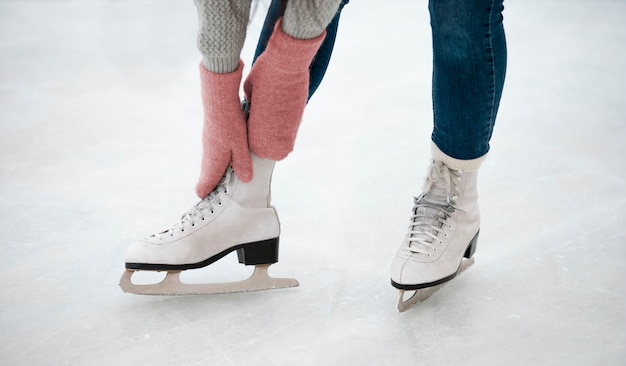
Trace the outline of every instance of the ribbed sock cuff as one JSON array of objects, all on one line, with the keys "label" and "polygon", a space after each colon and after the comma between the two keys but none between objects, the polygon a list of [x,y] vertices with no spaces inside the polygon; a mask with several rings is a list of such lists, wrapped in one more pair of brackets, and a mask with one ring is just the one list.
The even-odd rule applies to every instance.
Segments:
[{"label": "ribbed sock cuff", "polygon": [[431,142],[431,154],[433,159],[442,162],[450,168],[456,170],[460,170],[466,172],[473,172],[478,170],[483,162],[487,157],[488,153],[478,158],[468,160],[464,160],[453,158],[447,155],[439,149],[437,145],[433,142]]}]

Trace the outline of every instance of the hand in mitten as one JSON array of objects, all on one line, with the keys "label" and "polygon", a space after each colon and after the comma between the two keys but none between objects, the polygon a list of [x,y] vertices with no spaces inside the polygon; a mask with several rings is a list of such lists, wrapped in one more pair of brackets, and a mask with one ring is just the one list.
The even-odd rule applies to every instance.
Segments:
[{"label": "hand in mitten", "polygon": [[204,121],[202,135],[202,144],[203,150],[200,175],[196,188],[196,193],[201,199],[209,194],[217,185],[230,164],[241,181],[248,182],[252,179],[253,173],[247,138],[246,120],[241,108],[239,94],[239,87],[242,75],[243,63],[240,62],[239,67],[233,72],[226,74],[218,74],[207,71],[200,63],[200,73],[204,114]]},{"label": "hand in mitten", "polygon": [[309,82],[309,67],[325,36],[325,32],[313,39],[305,40],[295,39],[284,33],[281,18],[277,22],[273,33],[263,54],[257,59],[244,83],[244,91],[250,104],[250,113],[248,121],[248,139],[251,151],[261,157],[278,161],[286,157],[293,149],[297,132],[307,103]]}]

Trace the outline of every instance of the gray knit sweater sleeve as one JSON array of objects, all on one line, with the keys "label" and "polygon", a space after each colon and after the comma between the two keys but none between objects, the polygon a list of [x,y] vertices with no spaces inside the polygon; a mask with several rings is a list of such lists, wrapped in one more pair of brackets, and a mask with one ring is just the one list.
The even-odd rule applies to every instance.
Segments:
[{"label": "gray knit sweater sleeve", "polygon": [[199,28],[197,41],[199,50],[203,57],[203,64],[207,70],[216,73],[228,73],[237,69],[246,34],[252,0],[194,0],[197,9]]},{"label": "gray knit sweater sleeve", "polygon": [[[228,73],[237,69],[239,63],[248,25],[252,0],[194,0],[197,9],[199,28],[197,41],[199,50],[203,57],[203,64],[208,71],[216,73]],[[286,7],[282,27],[284,32],[291,37],[299,39],[312,39],[322,34],[336,13],[341,0],[289,0]]]}]

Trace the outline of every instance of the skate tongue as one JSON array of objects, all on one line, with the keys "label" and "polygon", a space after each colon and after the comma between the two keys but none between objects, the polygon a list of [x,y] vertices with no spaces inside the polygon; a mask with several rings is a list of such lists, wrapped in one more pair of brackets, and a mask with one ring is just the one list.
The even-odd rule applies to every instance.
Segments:
[{"label": "skate tongue", "polygon": [[410,230],[406,240],[407,247],[411,252],[418,253],[427,254],[442,227],[449,213],[454,210],[447,202],[445,198],[434,196],[423,195],[415,199],[414,214],[411,219]]},{"label": "skate tongue", "polygon": [[445,208],[441,207],[436,207],[420,204],[415,209],[415,214],[413,220],[412,230],[417,234],[427,232],[437,235],[433,227],[441,228],[443,220],[446,218]]},{"label": "skate tongue", "polygon": [[418,199],[439,206],[455,206],[455,199],[459,193],[459,180],[461,172],[456,170],[449,169],[446,165],[439,161],[435,161],[433,160],[423,187],[422,194]]},{"label": "skate tongue", "polygon": [[414,221],[417,225],[440,225],[440,219],[445,219],[446,215],[443,211],[446,211],[444,207],[436,207],[422,204],[416,207],[415,215],[422,219],[418,220]]},{"label": "skate tongue", "polygon": [[422,189],[422,194],[414,199],[414,214],[411,220],[410,230],[406,240],[407,247],[411,252],[429,255],[430,250],[439,234],[443,229],[444,223],[450,214],[458,209],[456,202],[459,192],[459,180],[461,172],[450,169],[442,162],[433,160],[429,169],[426,180]]}]

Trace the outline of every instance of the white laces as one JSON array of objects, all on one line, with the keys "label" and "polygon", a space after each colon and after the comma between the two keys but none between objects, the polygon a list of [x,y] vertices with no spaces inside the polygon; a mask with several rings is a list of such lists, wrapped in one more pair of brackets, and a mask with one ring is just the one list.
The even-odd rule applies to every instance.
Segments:
[{"label": "white laces", "polygon": [[414,198],[414,206],[408,233],[405,239],[405,246],[409,251],[430,256],[432,250],[436,251],[441,241],[439,234],[443,232],[445,237],[449,235],[445,231],[451,228],[446,221],[454,211],[460,210],[456,202],[460,191],[461,171],[451,169],[441,162],[432,160],[431,166],[420,196]]},{"label": "white laces", "polygon": [[182,215],[179,222],[175,224],[169,229],[154,235],[157,239],[161,239],[165,235],[173,236],[176,231],[184,232],[186,226],[194,226],[198,223],[204,221],[207,215],[214,214],[216,210],[215,207],[223,204],[220,197],[221,194],[228,194],[234,172],[230,166],[229,166],[225,174],[220,181],[215,189],[204,198]]}]

